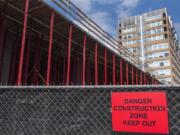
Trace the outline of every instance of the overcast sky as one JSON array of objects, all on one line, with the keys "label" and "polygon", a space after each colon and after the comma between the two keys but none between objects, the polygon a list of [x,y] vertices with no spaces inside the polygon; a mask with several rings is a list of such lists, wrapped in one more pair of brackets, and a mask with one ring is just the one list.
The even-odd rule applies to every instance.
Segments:
[{"label": "overcast sky", "polygon": [[117,29],[118,19],[129,16],[141,14],[145,12],[157,9],[166,7],[168,9],[168,13],[172,16],[173,23],[174,23],[179,34],[180,36],[180,0],[70,0],[76,5],[92,19],[106,31],[113,36],[116,37],[117,33]]}]

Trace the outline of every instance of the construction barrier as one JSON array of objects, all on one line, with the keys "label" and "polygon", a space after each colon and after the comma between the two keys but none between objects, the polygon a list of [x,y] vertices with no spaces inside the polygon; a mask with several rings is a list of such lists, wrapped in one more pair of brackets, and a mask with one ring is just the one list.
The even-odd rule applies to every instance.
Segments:
[{"label": "construction barrier", "polygon": [[[96,86],[98,87],[91,86],[81,87],[83,86],[53,87],[6,87],[0,87],[0,134],[3,135],[113,135],[117,135],[122,133],[118,133],[113,132],[112,127],[112,122],[111,95],[112,92],[155,92],[159,91],[167,93],[168,109],[169,125],[170,135],[180,135],[180,86]],[[124,135],[129,133],[123,133]]]}]

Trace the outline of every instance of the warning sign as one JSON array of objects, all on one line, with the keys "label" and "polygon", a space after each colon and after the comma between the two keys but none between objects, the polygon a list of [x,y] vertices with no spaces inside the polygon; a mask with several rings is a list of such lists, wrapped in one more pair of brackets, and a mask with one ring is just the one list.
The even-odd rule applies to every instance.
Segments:
[{"label": "warning sign", "polygon": [[169,133],[168,120],[168,115],[167,104],[166,93],[164,92],[116,92],[112,93],[112,121],[113,131],[120,132],[125,132],[144,133],[167,134]]}]

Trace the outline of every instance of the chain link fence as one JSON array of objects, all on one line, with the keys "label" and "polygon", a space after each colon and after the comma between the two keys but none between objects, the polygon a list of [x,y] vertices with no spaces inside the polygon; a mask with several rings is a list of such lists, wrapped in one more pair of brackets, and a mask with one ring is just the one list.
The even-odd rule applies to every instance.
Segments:
[{"label": "chain link fence", "polygon": [[128,86],[124,87],[118,86],[102,86],[96,87],[90,86],[88,87],[72,86],[70,87],[0,87],[0,135],[118,135],[121,133],[115,133],[112,131],[111,118],[111,92],[121,92],[128,91],[132,92],[143,91],[166,91],[168,98],[169,115],[170,135],[180,135],[180,86],[173,86],[175,87],[167,86],[140,86],[142,87],[134,86]]}]

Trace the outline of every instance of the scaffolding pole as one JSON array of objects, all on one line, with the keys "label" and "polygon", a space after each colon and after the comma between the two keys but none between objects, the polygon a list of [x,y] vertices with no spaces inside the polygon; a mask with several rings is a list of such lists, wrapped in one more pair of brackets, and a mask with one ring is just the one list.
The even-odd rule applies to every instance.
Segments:
[{"label": "scaffolding pole", "polygon": [[143,85],[143,78],[142,71],[140,71],[140,85]]},{"label": "scaffolding pole", "polygon": [[116,85],[116,57],[114,53],[113,56],[113,85]]},{"label": "scaffolding pole", "polygon": [[70,73],[71,59],[71,54],[72,40],[72,35],[73,27],[74,26],[70,25],[69,34],[68,44],[68,48],[67,61],[67,68],[66,81],[66,85],[69,85],[70,81]]},{"label": "scaffolding pole", "polygon": [[46,79],[46,85],[48,86],[50,84],[51,74],[51,63],[52,59],[51,56],[52,58],[52,53],[53,41],[53,37],[54,23],[54,15],[55,13],[54,8],[51,13],[50,24],[50,32],[49,41],[48,56],[47,70]]},{"label": "scaffolding pole", "polygon": [[27,26],[28,16],[29,4],[29,0],[25,0],[25,8],[24,17],[23,30],[21,44],[20,53],[20,57],[18,69],[18,75],[17,84],[18,86],[22,85],[22,81],[21,83],[22,79],[22,69],[23,65],[24,53],[25,48],[26,36]]},{"label": "scaffolding pole", "polygon": [[95,47],[95,85],[98,85],[98,44],[96,42]]},{"label": "scaffolding pole", "polygon": [[136,85],[140,84],[139,83],[138,70],[137,68],[136,70]]},{"label": "scaffolding pole", "polygon": [[133,66],[131,67],[132,73],[132,85],[134,85],[134,70]]},{"label": "scaffolding pole", "polygon": [[120,84],[123,85],[123,59],[120,59]]},{"label": "scaffolding pole", "polygon": [[84,40],[83,49],[83,53],[82,57],[83,55],[82,69],[82,85],[85,85],[86,81],[86,43],[87,37],[85,33],[84,36]]},{"label": "scaffolding pole", "polygon": [[104,85],[107,85],[107,50],[108,49],[104,48]]},{"label": "scaffolding pole", "polygon": [[126,64],[126,85],[129,85],[129,65],[127,61]]}]

